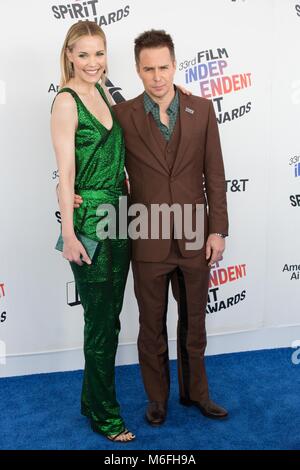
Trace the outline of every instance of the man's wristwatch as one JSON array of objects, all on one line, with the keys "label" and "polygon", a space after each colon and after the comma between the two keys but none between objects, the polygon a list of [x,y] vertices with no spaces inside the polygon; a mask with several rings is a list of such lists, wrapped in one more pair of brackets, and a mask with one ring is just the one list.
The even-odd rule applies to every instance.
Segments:
[{"label": "man's wristwatch", "polygon": [[226,238],[227,236],[227,235],[220,233],[213,233],[213,235],[217,235],[221,237],[222,238]]}]

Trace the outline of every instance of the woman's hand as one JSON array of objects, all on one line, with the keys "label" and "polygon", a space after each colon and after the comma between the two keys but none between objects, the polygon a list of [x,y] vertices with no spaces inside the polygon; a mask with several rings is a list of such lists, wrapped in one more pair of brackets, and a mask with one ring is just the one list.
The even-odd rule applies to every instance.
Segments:
[{"label": "woman's hand", "polygon": [[82,266],[84,261],[87,265],[91,265],[92,264],[90,259],[87,254],[85,249],[79,240],[77,239],[75,235],[69,238],[64,238],[64,242],[63,257],[67,260],[71,262],[74,262],[80,266]]},{"label": "woman's hand", "polygon": [[176,85],[177,88],[184,94],[188,96],[192,95],[191,91],[188,90],[181,85]]}]

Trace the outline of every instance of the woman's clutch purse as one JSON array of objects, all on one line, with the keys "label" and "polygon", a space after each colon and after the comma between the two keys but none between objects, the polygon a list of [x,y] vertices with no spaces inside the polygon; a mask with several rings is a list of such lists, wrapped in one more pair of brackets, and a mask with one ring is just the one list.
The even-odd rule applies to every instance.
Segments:
[{"label": "woman's clutch purse", "polygon": [[[81,242],[85,249],[90,259],[92,260],[99,243],[99,241],[95,241],[87,237],[79,232],[75,232],[76,236],[80,242]],[[64,243],[63,238],[61,233],[56,244],[55,249],[62,252],[63,250]]]}]

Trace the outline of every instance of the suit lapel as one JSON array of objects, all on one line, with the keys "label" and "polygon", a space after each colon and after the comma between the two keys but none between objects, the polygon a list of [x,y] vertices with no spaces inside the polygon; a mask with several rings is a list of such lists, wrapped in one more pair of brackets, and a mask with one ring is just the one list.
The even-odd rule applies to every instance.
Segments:
[{"label": "suit lapel", "polygon": [[133,106],[133,110],[132,117],[136,128],[141,138],[151,153],[155,158],[155,162],[159,164],[161,168],[163,168],[169,175],[170,170],[165,159],[160,147],[153,136],[151,130],[147,114],[146,113],[144,107],[143,95],[140,95],[138,99]]},{"label": "suit lapel", "polygon": [[188,106],[189,102],[188,101],[188,97],[179,91],[180,109],[179,115],[181,131],[180,140],[176,157],[175,162],[173,168],[172,175],[175,175],[178,171],[184,160],[184,156],[188,146],[190,142],[190,133],[189,131],[194,124],[194,116],[196,111]]}]

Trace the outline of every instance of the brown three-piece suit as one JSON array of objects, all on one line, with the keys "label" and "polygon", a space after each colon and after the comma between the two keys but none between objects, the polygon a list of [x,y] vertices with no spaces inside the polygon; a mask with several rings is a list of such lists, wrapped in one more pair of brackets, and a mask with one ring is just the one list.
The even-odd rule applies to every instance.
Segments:
[{"label": "brown three-piece suit", "polygon": [[173,293],[178,305],[179,316],[177,333],[178,371],[181,398],[197,401],[202,401],[208,399],[208,388],[204,362],[204,355],[206,344],[205,313],[208,293],[209,269],[205,254],[205,243],[210,233],[228,234],[228,225],[225,177],[218,128],[212,101],[194,96],[187,96],[179,92],[179,112],[171,139],[166,141],[155,122],[152,115],[145,112],[143,94],[134,99],[117,105],[114,110],[124,131],[126,147],[126,167],[130,181],[131,203],[141,203],[148,207],[152,204],[193,204],[193,210],[191,225],[195,227],[196,204],[205,204],[204,228],[204,246],[200,249],[187,251],[185,237],[179,240],[174,239],[174,217],[170,221],[171,238],[163,239],[160,231],[159,239],[138,239],[132,241],[132,263],[135,291],[140,313],[140,330],[138,340],[139,357],[146,393],[151,401],[167,402],[170,382],[169,375],[168,342],[166,323],[169,283],[171,281]]}]

